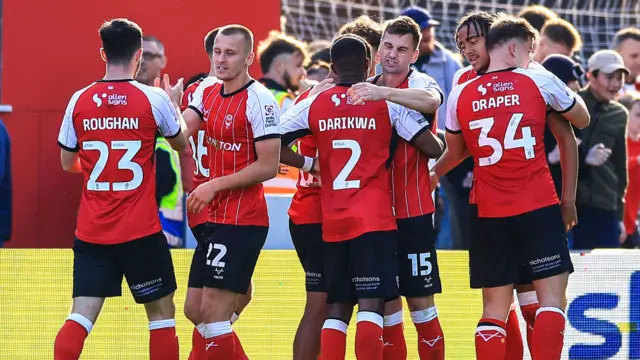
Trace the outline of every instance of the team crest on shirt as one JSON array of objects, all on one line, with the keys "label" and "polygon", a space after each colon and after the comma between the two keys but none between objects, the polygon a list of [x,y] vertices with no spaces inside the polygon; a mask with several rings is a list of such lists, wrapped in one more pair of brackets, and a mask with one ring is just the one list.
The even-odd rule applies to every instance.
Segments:
[{"label": "team crest on shirt", "polygon": [[225,121],[225,125],[226,129],[229,129],[231,126],[233,122],[234,118],[231,114],[227,114],[224,119]]},{"label": "team crest on shirt", "polygon": [[273,105],[265,105],[265,116],[273,115],[274,113],[274,109]]},{"label": "team crest on shirt", "polygon": [[275,110],[273,105],[265,105],[264,110],[265,108],[264,117],[264,127],[267,128],[272,127],[276,127],[278,126],[276,118]]}]

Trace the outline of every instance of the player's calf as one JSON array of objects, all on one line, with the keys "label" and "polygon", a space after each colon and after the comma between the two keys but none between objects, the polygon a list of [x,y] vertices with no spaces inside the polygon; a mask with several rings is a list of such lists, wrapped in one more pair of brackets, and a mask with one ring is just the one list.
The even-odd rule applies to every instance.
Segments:
[{"label": "player's calf", "polygon": [[568,281],[569,273],[565,273],[534,281],[540,304],[540,307],[537,311],[533,334],[533,359],[545,359],[553,360],[560,359],[563,347],[565,326],[566,290]]},{"label": "player's calf", "polygon": [[311,292],[307,291],[307,297],[304,312],[295,336],[293,346],[293,360],[316,360],[320,352],[320,343],[321,333],[327,314],[327,309],[326,302],[327,296],[326,292]]},{"label": "player's calf", "polygon": [[418,335],[418,351],[421,360],[444,360],[445,356],[445,350],[444,335],[439,321],[437,309],[435,305],[434,296],[427,296],[415,298],[407,298],[408,305],[411,312],[410,314]]},{"label": "player's calf", "polygon": [[513,285],[502,286],[482,289],[483,303],[483,312],[481,320],[479,321],[475,336],[476,354],[478,360],[493,359],[504,359],[506,350],[506,326],[505,321],[508,315],[513,296]]},{"label": "player's calf", "polygon": [[403,315],[403,306],[401,296],[396,299],[385,303],[383,331],[384,346],[383,353],[384,360],[403,360],[407,358],[407,350],[406,341],[404,336]]},{"label": "player's calf", "polygon": [[174,294],[172,293],[157,300],[145,304],[145,309],[149,320],[150,342],[150,360],[179,360],[179,346],[176,333],[175,310],[175,305],[173,301]]},{"label": "player's calf", "polygon": [[526,333],[527,345],[530,353],[533,353],[533,331],[535,323],[536,312],[540,307],[535,289],[532,283],[524,285],[516,285],[517,297],[522,316],[526,323]]},{"label": "player's calf", "polygon": [[75,360],[79,359],[84,345],[84,341],[91,331],[104,303],[105,298],[81,297],[77,297],[73,299],[73,304],[71,313],[58,333],[55,340],[54,347],[54,360]]},{"label": "player's calf", "polygon": [[323,360],[341,360],[345,359],[346,353],[346,348],[347,330],[349,322],[352,316],[353,308],[352,303],[335,302],[327,305],[327,318],[323,325],[321,333],[321,354]]}]

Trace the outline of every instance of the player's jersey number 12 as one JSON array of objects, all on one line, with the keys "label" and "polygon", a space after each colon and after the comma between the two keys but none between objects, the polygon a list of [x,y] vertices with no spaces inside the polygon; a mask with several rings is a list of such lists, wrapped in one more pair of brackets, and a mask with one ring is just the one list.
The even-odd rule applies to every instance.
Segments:
[{"label": "player's jersey number 12", "polygon": [[522,138],[515,139],[516,133],[524,114],[520,113],[514,113],[509,121],[504,138],[503,143],[496,139],[488,136],[494,125],[494,117],[489,117],[469,122],[469,126],[471,130],[480,129],[478,143],[479,147],[488,146],[493,149],[493,153],[489,156],[478,159],[479,166],[487,166],[495,164],[499,162],[503,155],[503,150],[523,148],[526,159],[531,159],[535,157],[534,147],[536,144],[536,140],[532,135],[530,126],[522,127]]},{"label": "player's jersey number 12", "polygon": [[[137,163],[132,160],[141,148],[141,140],[122,141],[113,141],[109,144],[102,141],[85,141],[82,145],[84,151],[99,151],[99,157],[92,170],[87,183],[87,190],[92,191],[128,191],[137,189],[142,184],[144,175],[142,167]],[[117,165],[119,170],[130,170],[133,176],[131,180],[123,182],[100,182],[98,179],[104,170],[112,150],[125,150]]]}]

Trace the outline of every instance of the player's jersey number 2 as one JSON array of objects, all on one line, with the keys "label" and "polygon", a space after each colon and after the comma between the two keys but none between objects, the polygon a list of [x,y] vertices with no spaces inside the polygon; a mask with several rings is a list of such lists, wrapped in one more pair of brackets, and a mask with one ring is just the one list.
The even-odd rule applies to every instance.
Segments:
[{"label": "player's jersey number 2", "polygon": [[338,173],[333,182],[333,190],[356,189],[360,189],[360,180],[347,180],[347,179],[355,167],[360,157],[362,152],[360,144],[357,141],[345,139],[346,140],[332,140],[332,149],[347,149],[351,151],[351,154],[348,160],[340,172]]},{"label": "player's jersey number 2", "polygon": [[[82,145],[84,151],[99,151],[99,157],[91,173],[87,182],[87,190],[92,191],[128,191],[137,189],[142,184],[144,175],[142,167],[137,163],[132,160],[141,148],[141,140],[124,141],[112,141],[108,144],[102,141],[85,141]],[[110,154],[113,150],[125,151],[118,163],[118,170],[129,170],[132,174],[132,179],[124,182],[102,182],[98,180],[105,168]]]},{"label": "player's jersey number 2", "polygon": [[502,143],[497,139],[488,136],[494,125],[494,117],[489,117],[469,122],[469,126],[471,130],[480,129],[478,144],[481,147],[488,146],[493,149],[493,153],[489,156],[478,159],[479,166],[487,166],[495,164],[501,160],[504,150],[523,148],[526,159],[531,159],[535,157],[534,147],[536,144],[536,140],[532,135],[531,128],[527,126],[521,128],[522,132],[522,136],[519,140],[515,138],[520,122],[525,114],[519,113],[514,113],[509,121],[505,134],[504,139]]}]

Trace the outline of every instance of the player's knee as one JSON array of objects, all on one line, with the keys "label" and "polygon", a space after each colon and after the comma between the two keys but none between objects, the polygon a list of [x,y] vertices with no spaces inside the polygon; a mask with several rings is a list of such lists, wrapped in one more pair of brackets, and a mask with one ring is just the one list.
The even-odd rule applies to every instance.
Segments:
[{"label": "player's knee", "polygon": [[201,323],[202,321],[200,314],[201,310],[200,307],[200,303],[190,302],[186,301],[183,308],[185,317],[189,320],[194,324],[196,325]]},{"label": "player's knee", "polygon": [[326,293],[314,292],[307,292],[307,301],[305,307],[304,315],[310,317],[321,319],[326,318],[327,314]]},{"label": "player's knee", "polygon": [[389,315],[394,314],[400,311],[402,311],[403,308],[402,301],[401,297],[399,297],[395,299],[390,301],[387,301],[384,306],[384,315]]},{"label": "player's knee", "polygon": [[175,305],[173,301],[173,293],[158,300],[145,304],[145,306],[149,320],[149,321],[153,321],[171,319],[175,319]]},{"label": "player's knee", "polygon": [[348,324],[352,317],[353,309],[353,305],[345,303],[333,303],[327,305],[327,318],[339,319]]},{"label": "player's knee", "polygon": [[[425,296],[423,297],[407,298],[407,304],[411,312],[412,311],[418,311],[427,309],[435,307],[435,301],[434,296]],[[402,303],[400,303],[400,309],[402,309]]]},{"label": "player's knee", "polygon": [[203,296],[200,311],[201,316],[205,322],[229,320],[231,315],[234,311],[238,300],[238,294],[230,291],[221,289],[205,288],[203,292]]}]

